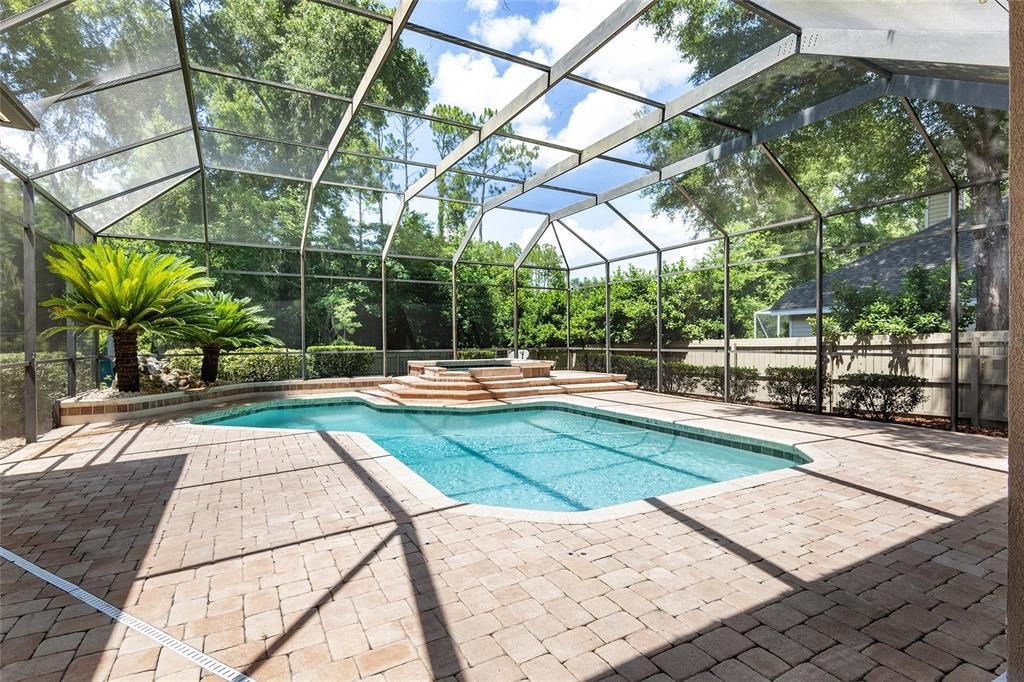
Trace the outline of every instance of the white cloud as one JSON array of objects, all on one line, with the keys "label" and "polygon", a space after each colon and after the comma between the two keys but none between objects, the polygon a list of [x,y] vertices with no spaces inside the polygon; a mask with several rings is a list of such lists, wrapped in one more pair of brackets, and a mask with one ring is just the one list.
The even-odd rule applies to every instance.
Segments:
[{"label": "white cloud", "polygon": [[486,16],[470,26],[470,33],[481,40],[484,44],[497,49],[506,51],[510,50],[522,39],[529,34],[532,24],[528,18],[516,15],[502,17]]},{"label": "white cloud", "polygon": [[455,105],[467,111],[479,114],[486,108],[499,109],[541,74],[537,71],[520,65],[512,65],[500,74],[494,59],[484,55],[476,56],[465,52],[459,53],[447,52],[439,56],[432,92],[433,102]]},{"label": "white cloud", "polygon": [[599,82],[638,94],[649,96],[668,86],[676,85],[674,95],[679,94],[694,70],[691,64],[681,62],[677,51],[671,44],[658,40],[652,27],[634,23],[579,67],[578,72]]},{"label": "white cloud", "polygon": [[565,145],[581,148],[594,142],[617,130],[629,122],[632,109],[624,109],[623,106],[630,104],[620,97],[603,91],[596,91],[590,93],[575,105],[564,128],[556,134],[556,141]]},{"label": "white cloud", "polygon": [[483,14],[492,14],[497,10],[498,0],[468,0],[467,4],[469,8],[474,9]]}]

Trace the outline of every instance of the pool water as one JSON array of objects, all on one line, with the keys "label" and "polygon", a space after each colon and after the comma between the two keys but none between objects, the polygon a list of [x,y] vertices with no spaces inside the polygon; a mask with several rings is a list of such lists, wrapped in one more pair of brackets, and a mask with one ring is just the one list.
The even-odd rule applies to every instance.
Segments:
[{"label": "pool water", "polygon": [[651,497],[764,472],[795,466],[799,457],[762,454],[739,442],[734,446],[693,438],[681,432],[667,432],[587,413],[545,407],[508,409],[468,413],[464,410],[379,408],[364,404],[351,403],[297,407],[273,407],[205,422],[230,426],[362,432],[450,498],[469,503],[550,511],[583,511]]}]

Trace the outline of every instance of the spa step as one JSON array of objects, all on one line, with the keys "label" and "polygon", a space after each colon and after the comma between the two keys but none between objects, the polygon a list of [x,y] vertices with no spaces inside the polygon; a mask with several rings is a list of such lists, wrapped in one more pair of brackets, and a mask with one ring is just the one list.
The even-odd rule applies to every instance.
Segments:
[{"label": "spa step", "polygon": [[565,386],[551,385],[544,386],[528,386],[516,388],[492,389],[489,394],[496,399],[503,399],[534,396],[563,394],[570,392]]},{"label": "spa step", "polygon": [[488,368],[472,368],[469,371],[473,378],[481,382],[502,379],[507,380],[522,379],[524,375],[520,367],[490,367]]},{"label": "spa step", "polygon": [[391,384],[383,384],[378,388],[391,397],[396,397],[408,399],[468,400],[486,400],[492,398],[491,393],[485,390],[439,390],[423,388],[416,388],[403,384],[393,383]]},{"label": "spa step", "polygon": [[535,378],[503,379],[481,379],[478,384],[489,390],[495,390],[539,386],[547,386],[554,383],[550,377],[539,377]]},{"label": "spa step", "polygon": [[617,381],[615,382],[587,383],[578,383],[564,386],[569,393],[599,392],[608,391],[633,390],[637,388],[638,384],[626,381]]},{"label": "spa step", "polygon": [[565,372],[552,374],[551,379],[553,383],[564,385],[589,384],[626,381],[626,375],[622,374],[588,373]]},{"label": "spa step", "polygon": [[422,389],[448,391],[456,391],[477,390],[481,387],[477,382],[470,379],[438,379],[426,378],[422,376],[403,376],[394,378],[394,382],[406,385],[413,388]]}]

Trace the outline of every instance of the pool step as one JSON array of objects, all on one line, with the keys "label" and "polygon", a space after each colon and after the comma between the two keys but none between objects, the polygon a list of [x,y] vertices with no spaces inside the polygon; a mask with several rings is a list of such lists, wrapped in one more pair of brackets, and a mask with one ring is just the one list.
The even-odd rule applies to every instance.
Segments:
[{"label": "pool step", "polygon": [[378,389],[391,397],[396,397],[410,399],[468,400],[486,400],[492,398],[492,394],[488,391],[480,389],[472,390],[457,390],[413,387],[403,383],[381,384]]},{"label": "pool step", "polygon": [[434,379],[422,375],[418,376],[409,376],[397,377],[393,380],[397,383],[403,384],[413,388],[430,390],[447,391],[457,391],[478,390],[481,386],[477,382],[467,378],[439,379]]}]

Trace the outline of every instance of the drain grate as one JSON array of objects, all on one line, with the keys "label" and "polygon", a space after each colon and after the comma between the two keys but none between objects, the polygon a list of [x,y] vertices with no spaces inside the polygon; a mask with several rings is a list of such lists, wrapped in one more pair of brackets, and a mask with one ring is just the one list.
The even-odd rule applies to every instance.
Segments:
[{"label": "drain grate", "polygon": [[254,682],[251,678],[141,620],[130,615],[64,579],[28,561],[0,545],[0,557],[39,578],[64,591],[117,621],[145,635],[156,642],[209,671],[231,682]]}]

